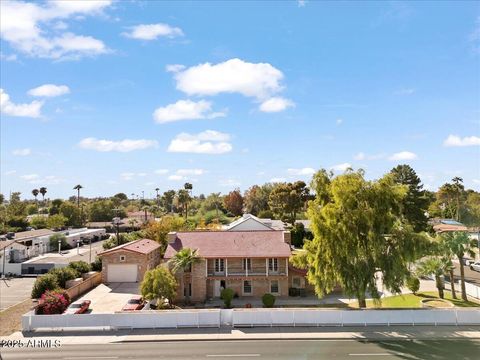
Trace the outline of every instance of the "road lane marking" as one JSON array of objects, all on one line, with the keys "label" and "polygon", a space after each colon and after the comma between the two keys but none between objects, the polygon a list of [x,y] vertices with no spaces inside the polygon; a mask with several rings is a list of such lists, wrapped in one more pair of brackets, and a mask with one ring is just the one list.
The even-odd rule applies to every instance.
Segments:
[{"label": "road lane marking", "polygon": [[205,356],[210,357],[258,357],[261,355],[259,354],[208,354]]},{"label": "road lane marking", "polygon": [[73,360],[90,359],[118,359],[118,357],[116,356],[77,356],[79,357],[73,356],[75,357],[65,357],[62,359],[67,360]]}]

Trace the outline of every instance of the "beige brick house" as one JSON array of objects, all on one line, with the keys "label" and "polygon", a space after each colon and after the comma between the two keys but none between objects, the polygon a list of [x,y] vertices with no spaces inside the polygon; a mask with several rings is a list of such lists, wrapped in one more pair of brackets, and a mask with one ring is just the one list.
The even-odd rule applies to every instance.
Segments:
[{"label": "beige brick house", "polygon": [[124,244],[102,252],[98,254],[102,260],[102,280],[104,283],[119,282],[141,282],[146,271],[156,267],[160,262],[160,245],[155,241],[148,239],[142,239]]},{"label": "beige brick house", "polygon": [[202,259],[196,264],[186,276],[178,275],[179,286],[177,300],[182,300],[189,291],[191,301],[200,302],[220,296],[221,288],[232,288],[239,297],[260,297],[267,293],[271,293],[278,296],[288,296],[289,286],[289,267],[288,260],[291,254],[290,243],[290,233],[283,231],[270,231],[204,231],[170,233],[168,237],[169,243],[164,257],[166,262],[183,248],[198,249],[198,253]]}]

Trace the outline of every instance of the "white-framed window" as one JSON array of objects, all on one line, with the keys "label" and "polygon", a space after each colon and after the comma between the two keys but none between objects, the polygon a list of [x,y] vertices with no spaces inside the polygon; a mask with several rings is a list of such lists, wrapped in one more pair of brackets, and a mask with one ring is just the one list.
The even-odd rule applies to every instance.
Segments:
[{"label": "white-framed window", "polygon": [[243,268],[244,272],[246,270],[251,271],[251,259],[249,258],[244,258],[243,261]]},{"label": "white-framed window", "polygon": [[126,255],[120,255],[120,262],[125,262],[126,260]]},{"label": "white-framed window", "polygon": [[243,293],[244,295],[248,295],[252,294],[252,281],[250,280],[244,280],[243,285]]},{"label": "white-framed window", "polygon": [[278,258],[269,258],[268,262],[269,266],[269,271],[274,272],[278,272]]},{"label": "white-framed window", "polygon": [[215,272],[217,273],[221,273],[225,271],[224,260],[225,259],[221,258],[219,259],[215,259]]},{"label": "white-framed window", "polygon": [[271,280],[270,283],[270,292],[273,294],[278,294],[279,292],[279,281],[277,280]]},{"label": "white-framed window", "polygon": [[190,298],[192,295],[192,288],[191,283],[187,283],[189,284],[185,284],[184,289],[184,297],[186,297],[187,296],[187,292],[188,290],[188,295]]}]

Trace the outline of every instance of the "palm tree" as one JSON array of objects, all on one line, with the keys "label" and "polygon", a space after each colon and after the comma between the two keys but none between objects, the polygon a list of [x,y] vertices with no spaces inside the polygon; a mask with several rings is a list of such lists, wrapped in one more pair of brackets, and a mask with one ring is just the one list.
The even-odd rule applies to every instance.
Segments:
[{"label": "palm tree", "polygon": [[39,190],[38,189],[34,189],[33,188],[32,193],[35,198],[35,202],[37,207],[37,212],[38,210],[38,206],[37,197],[39,193]]},{"label": "palm tree", "polygon": [[157,187],[156,189],[155,187],[156,195],[157,205],[159,205],[159,199],[160,201],[159,196],[159,190],[161,190]]},{"label": "palm tree", "polygon": [[188,190],[184,189],[180,189],[178,192],[178,199],[179,203],[181,203],[185,209],[185,216],[186,222],[188,219],[188,202],[189,202],[191,198],[189,194]]},{"label": "palm tree", "polygon": [[45,204],[45,195],[47,192],[47,188],[45,187],[40,187],[39,192],[42,196],[42,201],[44,206]]},{"label": "palm tree", "polygon": [[202,258],[198,254],[198,249],[193,250],[190,248],[184,248],[179,251],[169,260],[169,264],[171,265],[173,273],[177,273],[181,271],[183,274],[183,289],[185,289],[185,300],[187,304],[190,303],[190,295],[189,288],[185,287],[186,283],[191,284],[192,279],[190,275],[193,265],[200,262]]},{"label": "palm tree", "polygon": [[447,253],[453,254],[457,258],[460,263],[461,290],[462,294],[462,299],[467,302],[467,297],[465,285],[464,266],[463,257],[466,255],[473,257],[475,256],[474,250],[477,246],[476,241],[470,238],[468,233],[464,231],[459,231],[455,232],[451,232],[440,234],[440,241]]},{"label": "palm tree", "polygon": [[442,299],[444,298],[444,283],[442,278],[447,270],[448,265],[445,264],[444,260],[439,257],[430,257],[420,262],[418,270],[418,274],[422,276],[429,276],[433,274],[434,276],[439,297]]},{"label": "palm tree", "polygon": [[83,187],[79,184],[77,185],[72,189],[77,190],[77,207],[80,208],[80,191]]}]

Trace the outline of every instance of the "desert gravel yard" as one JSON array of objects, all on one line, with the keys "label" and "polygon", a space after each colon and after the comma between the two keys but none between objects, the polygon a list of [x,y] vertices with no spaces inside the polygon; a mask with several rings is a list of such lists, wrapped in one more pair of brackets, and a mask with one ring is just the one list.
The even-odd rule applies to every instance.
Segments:
[{"label": "desert gravel yard", "polygon": [[110,284],[101,284],[94,289],[82,296],[79,300],[90,300],[91,302],[90,308],[92,313],[100,313],[120,311],[130,298],[134,295],[139,295],[139,283],[112,283]]}]

